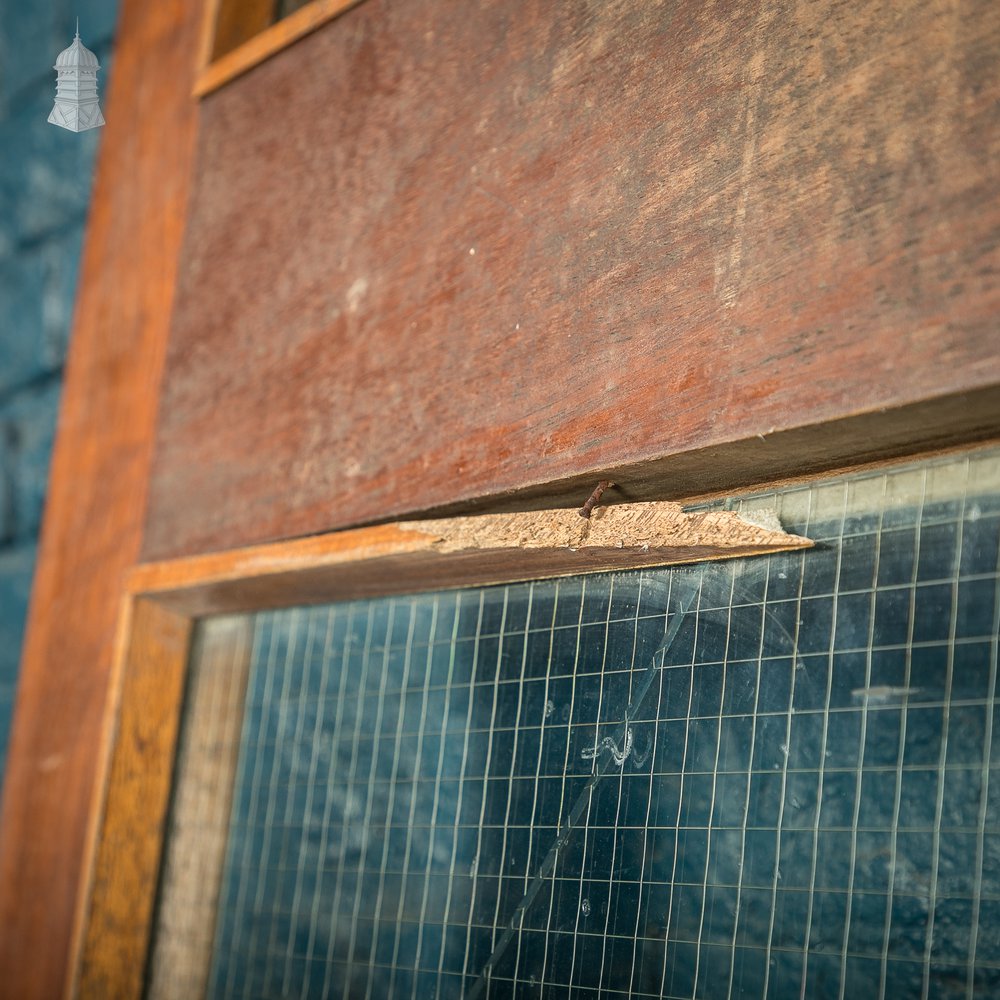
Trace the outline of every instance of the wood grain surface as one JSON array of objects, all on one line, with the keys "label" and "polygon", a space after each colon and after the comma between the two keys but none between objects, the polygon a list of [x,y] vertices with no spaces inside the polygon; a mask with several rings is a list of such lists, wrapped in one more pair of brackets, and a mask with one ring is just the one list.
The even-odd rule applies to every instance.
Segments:
[{"label": "wood grain surface", "polygon": [[770,553],[810,547],[810,539],[785,533],[777,523],[767,526],[751,523],[732,512],[686,513],[670,502],[598,507],[588,522],[574,511],[556,510],[388,524],[273,544],[141,565],[129,575],[129,590],[191,617],[467,586],[476,586],[611,570],[659,566]]},{"label": "wood grain surface", "polygon": [[211,58],[215,60],[231,52],[271,26],[274,20],[275,4],[274,0],[213,0],[213,9],[211,13],[214,21],[212,35]]},{"label": "wood grain surface", "polygon": [[191,621],[145,599],[136,601],[129,645],[121,675],[120,710],[106,800],[102,813],[101,838],[94,865],[77,995],[78,1000],[141,1000],[171,787],[187,665]]},{"label": "wood grain surface", "polygon": [[1000,6],[991,0],[956,3],[615,2],[368,0],[204,99],[200,160],[169,357],[144,556],[159,559],[434,511],[580,504],[598,478],[614,477],[628,500],[676,497],[994,434],[1000,430],[1000,170]]},{"label": "wood grain surface", "polygon": [[1000,281],[1000,7],[994,3],[726,3],[368,0],[208,97],[164,390],[154,478],[147,484],[161,373],[193,163],[197,105],[190,99],[199,37],[199,4],[124,2],[0,813],[0,993],[25,1000],[60,996],[69,980],[112,717],[109,681],[124,574],[137,562],[149,486],[144,558],[167,559],[429,511],[582,501],[598,478],[614,477],[625,500],[687,495],[1000,431]]},{"label": "wood grain surface", "polygon": [[211,0],[219,6],[210,14],[208,54],[201,62],[194,90],[196,97],[207,94],[252,68],[323,24],[354,6],[362,0],[314,0],[273,24],[275,5],[274,0],[251,0]]},{"label": "wood grain surface", "polygon": [[138,558],[157,399],[192,162],[197,106],[189,97],[199,28],[198,5],[178,0],[124,0],[116,37],[115,59],[88,228],[62,403],[4,781],[0,834],[0,995],[18,1000],[51,1000],[62,995],[71,971],[74,933],[84,900],[87,866],[109,733],[109,682],[125,572]]},{"label": "wood grain surface", "polygon": [[234,785],[243,729],[243,714],[253,641],[252,619],[246,616],[213,618],[198,625],[193,641],[168,828],[163,841],[164,860],[149,968],[147,1000],[197,1000],[206,996],[210,973],[217,913],[228,841]]}]

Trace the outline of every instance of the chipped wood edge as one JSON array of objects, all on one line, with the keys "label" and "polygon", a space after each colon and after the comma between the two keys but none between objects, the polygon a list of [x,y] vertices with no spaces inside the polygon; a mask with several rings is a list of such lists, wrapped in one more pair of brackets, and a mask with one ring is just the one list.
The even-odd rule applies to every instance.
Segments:
[{"label": "chipped wood edge", "polygon": [[589,519],[567,509],[486,515],[399,523],[398,528],[431,536],[438,551],[453,552],[469,549],[487,550],[517,547],[534,549],[567,548],[576,550],[643,547],[672,548],[704,547],[724,558],[730,549],[751,546],[765,549],[809,547],[810,540],[785,533],[774,514],[767,524],[758,515],[754,521],[729,511],[686,513],[678,503],[660,501],[637,503],[596,508]]},{"label": "chipped wood edge", "polygon": [[687,513],[670,501],[597,507],[589,520],[565,509],[393,523],[139,566],[129,575],[128,588],[133,595],[158,599],[181,613],[197,616],[361,597],[548,578],[607,570],[645,568],[807,548],[813,544],[809,539],[785,533],[775,519],[773,524],[753,523],[729,511]]}]

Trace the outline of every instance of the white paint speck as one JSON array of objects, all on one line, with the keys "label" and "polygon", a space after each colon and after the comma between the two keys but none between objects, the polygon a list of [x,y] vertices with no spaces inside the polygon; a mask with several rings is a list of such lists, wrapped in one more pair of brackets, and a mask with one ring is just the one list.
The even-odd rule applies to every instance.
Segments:
[{"label": "white paint speck", "polygon": [[369,286],[367,279],[363,277],[359,277],[350,286],[346,294],[347,307],[349,312],[353,313],[357,312]]}]

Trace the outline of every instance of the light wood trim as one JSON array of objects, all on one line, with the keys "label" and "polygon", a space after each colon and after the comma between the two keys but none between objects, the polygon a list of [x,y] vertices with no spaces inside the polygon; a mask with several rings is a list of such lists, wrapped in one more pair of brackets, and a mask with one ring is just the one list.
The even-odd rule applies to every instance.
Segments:
[{"label": "light wood trim", "polygon": [[141,997],[166,819],[169,801],[192,621],[149,600],[138,599],[133,612],[131,635],[122,675],[121,705],[99,843],[93,870],[89,916],[85,937],[77,996],[83,1000],[112,1000]]},{"label": "light wood trim", "polygon": [[[316,0],[253,36],[243,44],[216,59],[200,63],[193,93],[194,97],[203,97],[262,62],[320,26],[356,6],[361,0]],[[212,40],[202,52],[211,52],[215,47],[213,30]],[[221,12],[219,6],[209,12],[214,21]]]},{"label": "light wood trim", "polygon": [[203,11],[199,36],[194,76],[196,81],[203,71],[211,64],[216,32],[216,25],[220,15],[220,8],[223,0],[203,0]]},{"label": "light wood trim", "polygon": [[212,39],[211,58],[214,61],[235,50],[275,24],[275,0],[219,0]]},{"label": "light wood trim", "polygon": [[252,622],[248,616],[215,617],[199,626],[193,644],[175,782],[174,800],[162,850],[164,858],[162,885],[152,937],[149,982],[146,1000],[192,1000],[206,995],[211,968],[212,950],[225,858],[252,648]]}]

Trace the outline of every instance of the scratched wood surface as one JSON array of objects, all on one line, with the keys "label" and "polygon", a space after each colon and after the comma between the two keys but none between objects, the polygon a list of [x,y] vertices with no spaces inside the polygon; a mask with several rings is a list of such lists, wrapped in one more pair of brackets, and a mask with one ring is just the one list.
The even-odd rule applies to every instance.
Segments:
[{"label": "scratched wood surface", "polygon": [[204,99],[197,179],[168,364],[144,556],[179,556],[444,508],[580,502],[596,478],[612,472],[627,499],[674,497],[998,432],[1000,428],[1000,279],[1000,6],[991,0],[956,3],[727,3],[368,0]]},{"label": "scratched wood surface", "polygon": [[190,98],[199,25],[198,5],[178,0],[124,0],[117,31],[115,57],[87,235],[40,548],[4,780],[0,835],[0,995],[18,1000],[51,1000],[61,995],[72,965],[74,930],[83,908],[88,856],[99,806],[96,796],[107,747],[110,675],[125,572],[138,558],[157,399],[193,154],[197,106]]}]

